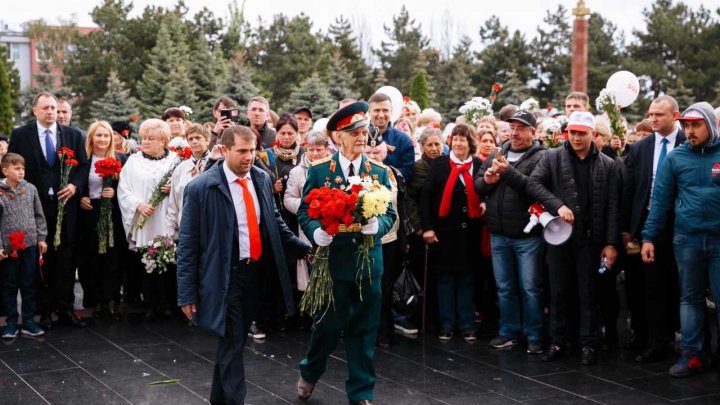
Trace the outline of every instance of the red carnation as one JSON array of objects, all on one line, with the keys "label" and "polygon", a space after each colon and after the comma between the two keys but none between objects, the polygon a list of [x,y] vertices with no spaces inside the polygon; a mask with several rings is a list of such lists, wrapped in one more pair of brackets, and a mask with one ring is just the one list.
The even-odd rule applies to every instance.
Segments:
[{"label": "red carnation", "polygon": [[94,165],[96,173],[102,178],[112,177],[113,176],[119,174],[122,168],[122,164],[116,159],[112,157],[108,157],[97,161]]},{"label": "red carnation", "polygon": [[411,97],[407,96],[404,96],[403,99],[404,103],[407,103],[411,101]]},{"label": "red carnation", "polygon": [[492,85],[492,90],[495,92],[500,92],[502,89],[502,85],[497,83],[496,83]]},{"label": "red carnation", "polygon": [[139,116],[134,115],[132,116],[131,116],[129,120],[131,121],[129,122],[137,122],[139,120]]},{"label": "red carnation", "polygon": [[127,137],[130,133],[131,132],[127,129],[123,129],[125,130],[122,130],[121,134],[123,137]]},{"label": "red carnation", "polygon": [[13,232],[8,235],[10,247],[11,252],[9,256],[11,258],[19,258],[18,251],[26,249],[27,247],[25,244],[25,234],[21,231]]}]

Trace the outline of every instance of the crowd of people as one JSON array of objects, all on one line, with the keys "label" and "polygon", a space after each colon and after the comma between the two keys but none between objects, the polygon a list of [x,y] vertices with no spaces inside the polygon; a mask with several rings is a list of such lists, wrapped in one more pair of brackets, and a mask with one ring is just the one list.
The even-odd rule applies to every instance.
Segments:
[{"label": "crowd of people", "polygon": [[[72,125],[70,102],[42,92],[33,99],[34,120],[13,130],[10,141],[0,140],[3,180],[0,184],[2,255],[2,292],[7,325],[1,337],[40,336],[60,323],[82,328],[89,323],[74,306],[76,273],[82,286],[85,314],[122,320],[121,303],[144,307],[144,321],[193,315],[196,309],[186,290],[178,291],[178,266],[169,262],[161,272],[148,263],[147,253],[162,238],[184,245],[191,221],[202,235],[213,238],[203,212],[186,206],[204,204],[196,178],[210,183],[223,169],[203,177],[214,166],[230,167],[234,149],[249,139],[256,145],[237,151],[251,157],[250,164],[268,178],[272,205],[266,205],[259,185],[243,198],[255,197],[255,206],[236,207],[241,236],[249,241],[249,251],[231,252],[254,267],[253,238],[269,239],[268,231],[297,246],[276,259],[277,268],[237,282],[250,283],[258,297],[257,314],[233,322],[247,323],[248,336],[258,340],[288,328],[315,328],[313,339],[320,339],[316,323],[306,314],[293,314],[305,291],[313,267],[307,249],[333,240],[308,225],[304,205],[311,168],[331,164],[327,178],[312,177],[314,186],[335,182],[335,160],[346,178],[367,166],[367,173],[385,172],[393,195],[391,226],[362,227],[364,235],[378,235],[382,264],[375,345],[388,350],[398,337],[417,335],[421,325],[445,343],[457,336],[475,343],[478,323],[497,324],[497,336],[487,343],[498,351],[519,346],[548,362],[575,351],[585,365],[595,364],[602,348],[633,350],[638,362],[658,362],[673,354],[677,331],[681,334],[679,361],[670,369],[671,376],[682,377],[701,371],[711,359],[706,299],[720,296],[720,148],[717,111],[706,103],[694,104],[681,113],[677,101],[667,94],[654,99],[642,122],[624,123],[624,134],[612,134],[607,116],[590,114],[588,95],[575,91],[566,97],[564,110],[527,110],[509,104],[471,124],[461,117],[442,128],[443,116],[406,98],[400,118],[392,122],[392,100],[384,93],[373,94],[366,104],[343,99],[338,109],[367,117],[369,132],[345,139],[360,126],[349,127],[338,117],[325,128],[313,129],[312,106],[301,106],[277,116],[263,97],[254,97],[247,106],[247,124],[240,124],[235,100],[221,96],[212,107],[214,122],[194,123],[188,109],[172,106],[157,118],[148,117],[135,129],[134,121],[95,121],[86,132]],[[402,313],[393,307],[393,286],[403,270],[410,271],[423,287],[427,313]],[[566,240],[547,242],[542,226],[528,227],[537,207],[572,226]],[[616,279],[622,273],[630,319],[630,340],[620,343],[618,332],[620,305]],[[302,396],[308,396],[324,366],[303,365]],[[93,168],[110,156],[123,164],[120,173],[106,180]],[[98,230],[108,206],[111,211],[111,241],[103,253]],[[256,208],[261,219],[277,211],[279,229],[252,226]],[[337,151],[359,147],[355,138],[363,141],[352,160]],[[69,149],[73,152],[71,165],[57,152]],[[16,300],[18,290],[23,298],[20,324]],[[246,186],[232,185],[232,193],[245,193]],[[238,157],[237,168],[247,163]]]}]

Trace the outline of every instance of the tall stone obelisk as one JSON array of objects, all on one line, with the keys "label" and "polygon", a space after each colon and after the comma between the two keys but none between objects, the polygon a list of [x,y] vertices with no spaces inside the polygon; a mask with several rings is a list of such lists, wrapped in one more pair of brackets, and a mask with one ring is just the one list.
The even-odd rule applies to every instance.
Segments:
[{"label": "tall stone obelisk", "polygon": [[584,0],[579,0],[576,7],[572,10],[575,17],[573,27],[571,65],[571,91],[578,91],[587,93],[588,61],[588,22],[590,11],[585,5]]}]

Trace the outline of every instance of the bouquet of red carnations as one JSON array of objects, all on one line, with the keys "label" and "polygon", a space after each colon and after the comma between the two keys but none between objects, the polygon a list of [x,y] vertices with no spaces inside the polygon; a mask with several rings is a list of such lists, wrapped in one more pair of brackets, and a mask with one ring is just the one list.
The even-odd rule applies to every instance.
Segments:
[{"label": "bouquet of red carnations", "polygon": [[[60,182],[60,190],[63,190],[69,183],[70,172],[73,168],[78,166],[78,162],[75,158],[75,154],[72,149],[65,147],[61,147],[57,152],[58,157],[60,160],[60,171],[61,175]],[[57,248],[61,243],[61,234],[64,211],[64,207],[67,201],[58,201],[58,211],[56,225],[56,230],[54,238],[54,246]]]},{"label": "bouquet of red carnations", "polygon": [[[327,186],[311,190],[304,200],[308,205],[308,216],[319,221],[323,230],[333,237],[340,231],[341,223],[346,227],[351,226],[354,220],[353,213],[357,204],[358,197],[356,192],[347,193],[340,189],[334,189]],[[312,263],[312,270],[307,288],[300,303],[301,311],[314,315],[321,312],[325,313],[334,302],[334,298],[332,292],[333,284],[329,269],[329,246],[319,246],[316,251]]]},{"label": "bouquet of red carnations", "polygon": [[[155,208],[168,196],[161,190],[168,182],[174,171],[180,163],[192,157],[192,150],[188,147],[184,148],[170,148],[170,151],[176,153],[176,158],[157,183],[150,198],[148,204]],[[138,211],[136,211],[132,223],[132,229],[139,229],[143,228],[146,222],[149,217],[144,216]]]},{"label": "bouquet of red carnations", "polygon": [[[103,254],[107,252],[107,247],[114,247],[114,242],[112,214],[112,203],[110,198],[101,198],[100,215],[97,228],[99,244],[98,253]],[[102,189],[112,187],[112,182],[119,174],[122,168],[122,164],[116,159],[112,157],[108,157],[94,163],[95,171],[102,179]]]},{"label": "bouquet of red carnations", "polygon": [[18,252],[27,248],[25,242],[25,233],[21,231],[17,231],[9,234],[8,237],[10,247],[10,251],[9,258],[19,258]]}]

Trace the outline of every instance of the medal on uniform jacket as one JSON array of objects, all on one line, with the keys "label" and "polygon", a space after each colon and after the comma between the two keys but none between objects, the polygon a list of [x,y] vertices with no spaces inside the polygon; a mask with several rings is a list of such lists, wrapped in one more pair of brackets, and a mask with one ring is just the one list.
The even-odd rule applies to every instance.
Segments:
[{"label": "medal on uniform jacket", "polygon": [[334,160],[330,160],[330,163],[329,170],[334,173],[336,166],[336,162]]}]

